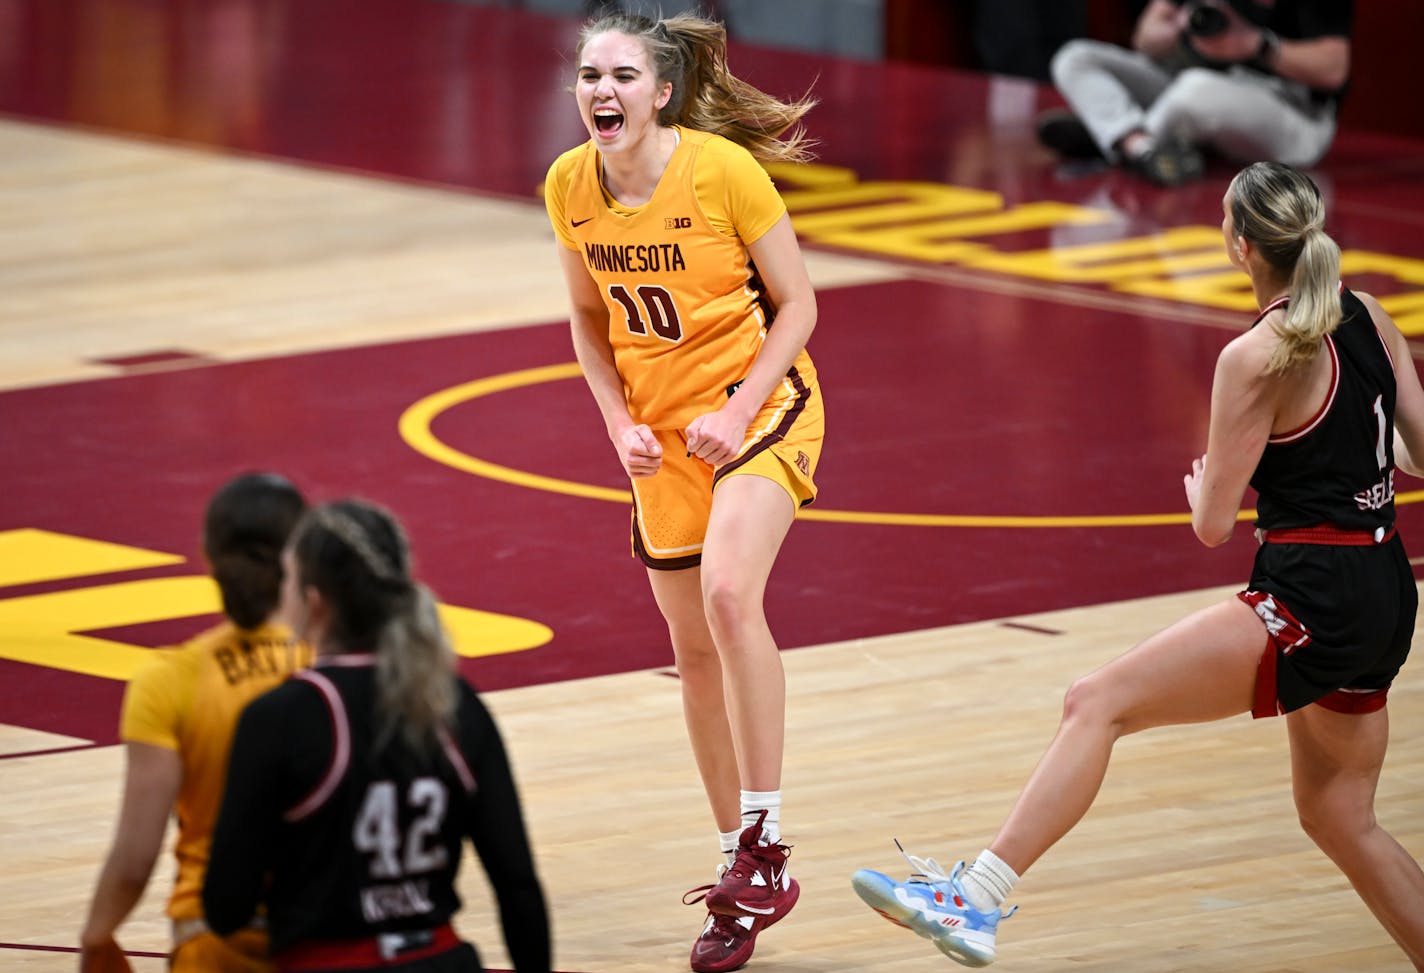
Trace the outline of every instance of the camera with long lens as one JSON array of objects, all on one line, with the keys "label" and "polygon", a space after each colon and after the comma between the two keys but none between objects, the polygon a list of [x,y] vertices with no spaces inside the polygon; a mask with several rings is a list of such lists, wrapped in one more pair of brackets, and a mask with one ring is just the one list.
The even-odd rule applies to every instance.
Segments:
[{"label": "camera with long lens", "polygon": [[1176,4],[1190,9],[1187,31],[1197,37],[1212,37],[1221,34],[1228,28],[1230,21],[1227,12],[1228,7],[1248,21],[1259,26],[1264,26],[1270,13],[1254,0],[1173,0]]}]

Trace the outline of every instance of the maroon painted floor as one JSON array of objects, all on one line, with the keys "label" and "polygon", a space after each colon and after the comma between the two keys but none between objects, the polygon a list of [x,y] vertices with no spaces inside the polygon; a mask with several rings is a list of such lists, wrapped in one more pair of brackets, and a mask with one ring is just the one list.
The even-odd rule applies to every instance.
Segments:
[{"label": "maroon painted floor", "polygon": [[[618,504],[533,491],[464,474],[417,455],[396,433],[399,414],[424,395],[483,376],[573,360],[564,326],[547,326],[168,371],[0,394],[0,529],[35,527],[196,557],[196,527],[205,497],[225,477],[247,467],[282,469],[316,498],[355,492],[392,506],[408,523],[425,577],[446,602],[533,619],[554,629],[553,641],[532,651],[465,662],[476,684],[491,689],[668,664],[671,655],[641,569],[627,554],[627,510]],[[141,0],[0,0],[0,113],[530,199],[551,157],[583,136],[563,84],[573,24],[518,12],[430,0],[201,0],[170,6]],[[1229,331],[920,279],[826,291],[812,348],[826,387],[828,425],[821,507],[838,510],[1018,516],[1181,512],[1181,474],[1203,446],[1211,366]],[[1245,530],[1224,551],[1205,551],[1186,527],[972,528],[806,522],[793,529],[767,595],[772,626],[787,648],[1242,581],[1253,551]],[[1000,191],[1009,205],[1043,199],[1112,206],[1129,217],[1125,234],[1218,220],[1223,176],[1175,194],[1144,188],[1116,173],[1066,174],[1031,144],[1022,126],[989,118],[986,80],[961,74],[736,48],[733,66],[757,83],[790,94],[814,84],[824,103],[814,116],[822,161],[871,178],[939,181]],[[582,382],[569,379],[521,389],[458,406],[436,422],[436,435],[468,454],[545,475],[618,488],[621,477]],[[1323,170],[1342,245],[1424,257],[1424,143],[1347,133]],[[120,684],[0,661],[3,721],[112,741]],[[140,645],[160,645],[194,631],[192,619],[107,634]],[[526,411],[559,419],[524,424],[511,444],[507,416]],[[0,598],[66,588],[73,581],[0,589]],[[1420,533],[1418,507],[1401,508],[1405,536]],[[123,578],[191,573],[175,567],[130,573]],[[1046,246],[1043,235],[1025,234],[1020,246]]]}]

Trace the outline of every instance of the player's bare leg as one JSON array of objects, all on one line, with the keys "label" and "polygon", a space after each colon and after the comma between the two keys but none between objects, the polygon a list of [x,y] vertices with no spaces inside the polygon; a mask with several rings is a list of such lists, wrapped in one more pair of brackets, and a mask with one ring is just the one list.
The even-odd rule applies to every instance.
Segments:
[{"label": "player's bare leg", "polygon": [[1066,694],[1060,728],[989,848],[1020,875],[1082,818],[1099,792],[1115,742],[1120,737],[1153,727],[1212,721],[1250,711],[1258,666],[1267,643],[1264,625],[1251,608],[1234,597],[1181,620],[1074,683]]},{"label": "player's bare leg", "polygon": [[1379,825],[1374,812],[1374,799],[1388,739],[1388,709],[1359,714],[1340,714],[1312,704],[1287,716],[1291,746],[1293,790],[1300,821],[1305,831],[1346,876],[1372,912],[1417,968],[1424,971],[1424,871],[1403,847]]},{"label": "player's bare leg", "polygon": [[752,934],[785,918],[799,897],[799,884],[788,873],[789,847],[781,842],[780,818],[785,709],[785,680],[778,649],[767,624],[763,607],[764,589],[778,550],[795,516],[795,504],[780,483],[757,474],[728,477],[716,488],[702,558],[703,599],[709,627],[722,662],[727,707],[740,770],[742,831],[732,866],[705,898],[712,913],[740,922],[753,921]]},{"label": "player's bare leg", "polygon": [[760,476],[745,475],[728,478],[716,488],[702,559],[702,592],[707,621],[721,659],[727,704],[743,790],[770,791],[779,790],[784,742],[785,680],[779,652],[766,620],[763,603],[766,584],[778,552],[795,515],[795,505],[780,484]]},{"label": "player's bare leg", "polygon": [[739,828],[740,816],[738,763],[725,703],[722,666],[704,614],[700,570],[695,568],[673,571],[648,570],[653,594],[668,626],[679,676],[685,721],[694,756],[718,831],[728,832]]},{"label": "player's bare leg", "polygon": [[979,967],[995,962],[998,924],[1014,910],[1003,911],[1004,899],[1024,872],[1083,817],[1100,790],[1115,742],[1122,736],[1156,726],[1216,720],[1251,709],[1257,667],[1267,644],[1265,627],[1250,607],[1234,598],[1197,613],[1156,634],[1123,655],[1076,681],[1067,693],[1059,729],[992,844],[967,871],[962,861],[947,874],[932,860],[908,855],[914,874],[904,883],[872,869],[859,869],[851,879],[857,894],[878,913],[934,942],[937,948],[961,964]]}]

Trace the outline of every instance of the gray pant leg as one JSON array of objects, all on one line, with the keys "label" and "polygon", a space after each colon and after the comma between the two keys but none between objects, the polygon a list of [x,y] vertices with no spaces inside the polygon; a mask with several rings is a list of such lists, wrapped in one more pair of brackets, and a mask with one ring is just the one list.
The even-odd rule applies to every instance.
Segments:
[{"label": "gray pant leg", "polygon": [[1332,110],[1310,105],[1308,92],[1293,83],[1243,70],[1227,73],[1195,68],[1182,71],[1147,112],[1146,129],[1156,137],[1172,135],[1192,143],[1210,147],[1232,159],[1248,162],[1273,160],[1296,166],[1311,166],[1324,155],[1335,133],[1335,118]]},{"label": "gray pant leg", "polygon": [[1055,84],[1078,118],[1082,121],[1105,156],[1112,157],[1114,144],[1130,131],[1146,128],[1146,108],[1154,103],[1171,82],[1173,76],[1161,66],[1143,54],[1111,44],[1079,38],[1065,44],[1052,59],[1051,71]]}]

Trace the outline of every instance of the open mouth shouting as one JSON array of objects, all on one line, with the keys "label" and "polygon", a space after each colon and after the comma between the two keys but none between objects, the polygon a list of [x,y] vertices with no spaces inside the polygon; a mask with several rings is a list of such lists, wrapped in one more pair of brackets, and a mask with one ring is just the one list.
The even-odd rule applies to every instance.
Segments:
[{"label": "open mouth shouting", "polygon": [[603,139],[613,139],[621,130],[624,123],[624,115],[612,107],[601,107],[593,109],[593,119],[598,136]]}]

